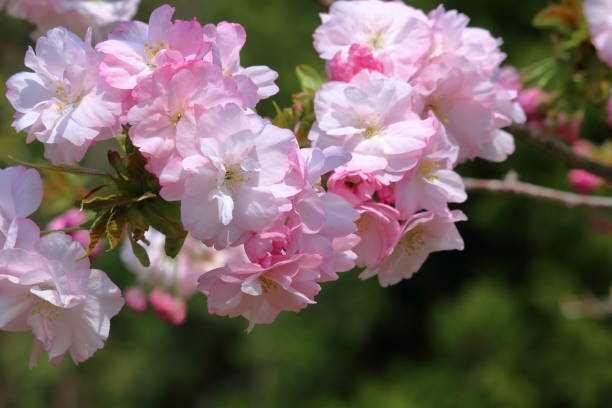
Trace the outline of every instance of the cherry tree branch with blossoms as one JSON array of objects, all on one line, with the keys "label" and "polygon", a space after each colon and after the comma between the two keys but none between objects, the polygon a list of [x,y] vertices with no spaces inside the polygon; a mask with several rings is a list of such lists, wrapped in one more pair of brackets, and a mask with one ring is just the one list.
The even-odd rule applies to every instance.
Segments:
[{"label": "cherry tree branch with blossoms", "polygon": [[[417,273],[432,253],[465,248],[457,224],[468,218],[451,206],[468,200],[466,189],[509,192],[575,205],[612,208],[610,199],[565,193],[512,180],[465,179],[456,171],[458,164],[475,159],[501,163],[514,152],[513,125],[527,123],[526,139],[586,173],[576,173],[576,185],[589,193],[612,175],[607,165],[543,136],[547,130],[574,130],[570,116],[539,117],[543,94],[524,89],[517,69],[500,66],[507,56],[501,50],[502,41],[484,29],[469,26],[469,17],[441,6],[427,13],[398,1],[334,1],[314,34],[314,47],[325,64],[325,72],[300,64],[296,71],[301,88],[286,109],[276,105],[276,117],[264,118],[256,112],[258,103],[278,93],[277,73],[268,66],[243,67],[239,57],[248,37],[240,23],[205,24],[173,19],[174,8],[166,4],[153,11],[147,23],[131,20],[133,1],[103,1],[90,8],[58,0],[50,11],[67,26],[76,12],[97,29],[54,27],[27,4],[8,0],[6,11],[36,23],[42,34],[26,54],[25,64],[31,71],[14,74],[7,82],[7,98],[15,110],[13,127],[44,146],[44,157],[52,163],[28,165],[41,170],[104,178],[105,183],[80,198],[80,206],[57,216],[43,232],[29,217],[42,204],[42,183],[38,171],[21,166],[0,170],[0,304],[0,330],[32,332],[35,338],[31,366],[43,350],[55,364],[69,353],[77,364],[89,358],[107,340],[111,320],[125,304],[140,312],[150,306],[164,320],[177,325],[187,319],[186,299],[197,294],[206,296],[209,313],[247,319],[249,332],[258,324],[271,324],[282,311],[298,312],[311,305],[326,284],[355,269],[361,279],[376,278],[382,287],[395,285]],[[104,272],[91,268],[90,260],[100,254],[105,237],[110,251],[120,247],[122,261],[135,273],[138,283],[122,292]],[[114,138],[120,149],[107,151],[110,174],[76,166],[94,144]]]}]

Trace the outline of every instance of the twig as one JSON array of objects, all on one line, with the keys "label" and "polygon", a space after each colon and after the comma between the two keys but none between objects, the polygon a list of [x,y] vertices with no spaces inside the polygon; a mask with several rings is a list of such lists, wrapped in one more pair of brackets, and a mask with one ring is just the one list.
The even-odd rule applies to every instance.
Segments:
[{"label": "twig", "polygon": [[571,207],[583,207],[612,209],[612,198],[606,197],[590,196],[561,191],[553,189],[519,181],[515,173],[511,172],[504,180],[486,179],[464,178],[465,185],[467,190],[478,191],[486,191],[507,193],[555,202]]},{"label": "twig", "polygon": [[513,133],[521,137],[530,144],[563,161],[571,168],[585,170],[591,173],[599,176],[608,182],[612,184],[612,167],[588,158],[575,152],[569,147],[557,139],[541,132],[528,126],[516,126]]}]

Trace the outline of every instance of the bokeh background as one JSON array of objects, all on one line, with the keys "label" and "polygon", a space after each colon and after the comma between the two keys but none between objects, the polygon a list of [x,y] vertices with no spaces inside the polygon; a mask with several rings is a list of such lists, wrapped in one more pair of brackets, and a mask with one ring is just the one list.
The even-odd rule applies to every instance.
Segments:
[{"label": "bokeh background", "polygon": [[[590,293],[605,297],[612,281],[612,237],[588,226],[595,213],[521,198],[480,193],[472,195],[462,209],[471,220],[459,226],[467,244],[464,252],[435,253],[416,276],[391,288],[381,289],[375,280],[360,281],[354,272],[345,273],[339,281],[325,284],[317,304],[298,314],[283,313],[272,326],[259,326],[250,334],[245,333],[246,321],[207,315],[204,297],[196,296],[190,303],[187,323],[175,328],[159,320],[152,312],[138,314],[126,309],[112,321],[111,335],[104,349],[78,368],[68,358],[56,368],[42,358],[37,369],[26,368],[32,341],[30,333],[0,333],[0,407],[122,407],[149,406],[326,408],[495,407],[609,407],[612,403],[612,325],[609,320],[597,318],[567,319],[560,310],[560,303],[569,296]],[[180,19],[196,17],[203,23],[227,20],[245,25],[249,38],[242,54],[244,66],[266,64],[279,72],[281,93],[273,99],[285,107],[298,86],[293,71],[298,62],[324,69],[312,47],[312,34],[324,9],[310,0],[182,0],[172,2]],[[523,67],[545,56],[550,47],[545,35],[531,28],[531,18],[548,3],[544,0],[447,0],[445,5],[470,15],[473,25],[485,27],[504,39],[509,63]],[[470,163],[459,168],[462,174],[483,177],[502,177],[509,169],[516,169],[524,180],[568,190],[566,168],[518,141],[517,153],[504,164]],[[33,27],[1,14],[0,19],[0,89],[11,74],[23,70],[23,56]],[[42,156],[37,144],[28,146],[10,127],[12,111],[5,99],[0,97],[0,167],[11,165],[7,155],[33,160]],[[46,175],[49,187],[43,208],[35,215],[42,224],[71,205],[69,197],[78,194],[80,180]],[[112,252],[94,262],[124,288],[134,281]],[[604,123],[589,124],[590,135],[598,140],[611,136]],[[161,1],[144,0],[137,18],[144,20]],[[428,0],[411,0],[409,4],[429,10],[438,4]],[[98,150],[89,155],[88,163],[100,163],[104,151]],[[271,103],[266,100],[259,111],[271,115]]]}]

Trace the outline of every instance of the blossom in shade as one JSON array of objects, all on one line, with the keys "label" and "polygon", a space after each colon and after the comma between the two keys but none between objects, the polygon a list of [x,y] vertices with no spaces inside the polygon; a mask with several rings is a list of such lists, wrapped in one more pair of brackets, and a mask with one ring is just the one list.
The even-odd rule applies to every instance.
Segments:
[{"label": "blossom in shade", "polygon": [[591,36],[591,40],[597,51],[599,58],[608,65],[612,67],[612,17],[612,3],[608,0],[585,0],[583,6],[584,14],[588,23]]},{"label": "blossom in shade", "polygon": [[58,364],[68,352],[75,363],[83,362],[93,355],[97,349],[102,348],[108,336],[110,327],[110,319],[117,314],[124,304],[119,288],[113,284],[104,272],[90,268],[89,259],[83,259],[85,252],[81,246],[64,233],[53,233],[40,238],[33,250],[17,249],[5,249],[0,251],[0,329],[8,331],[32,331],[35,338],[30,364],[34,366],[41,351],[47,352],[52,363]]},{"label": "blossom in shade", "polygon": [[463,250],[464,244],[455,225],[456,222],[466,220],[465,215],[459,211],[453,211],[445,215],[436,215],[431,212],[423,212],[416,215],[403,226],[401,234],[393,251],[378,267],[368,268],[360,274],[360,278],[365,279],[376,276],[383,287],[396,284],[404,279],[408,279],[418,271],[426,260],[430,253],[438,251],[455,250]]},{"label": "blossom in shade", "polygon": [[300,255],[285,257],[265,267],[255,263],[240,262],[205,273],[199,278],[199,289],[207,296],[208,308],[209,312],[217,315],[233,317],[242,316],[249,321],[248,331],[252,330],[255,324],[271,324],[281,311],[299,311],[309,305],[315,303],[314,298],[320,291],[320,287],[316,280],[319,275],[318,268],[321,262],[320,256]]},{"label": "blossom in shade", "polygon": [[[48,231],[67,229],[80,227],[82,225],[88,220],[85,214],[77,209],[71,208],[64,213],[50,221],[46,228]],[[89,231],[85,229],[71,232],[67,233],[84,248],[89,247]],[[90,254],[90,258],[93,259],[99,256],[103,248],[103,244],[101,241]]]},{"label": "blossom in shade", "polygon": [[393,251],[400,235],[401,231],[401,227],[399,222],[400,214],[395,208],[381,203],[372,202],[363,204],[357,208],[361,216],[357,222],[358,229],[357,234],[361,240],[353,249],[357,255],[356,265],[360,267],[374,268],[381,264]]},{"label": "blossom in shade", "polygon": [[39,238],[40,231],[37,225],[27,217],[37,210],[41,203],[43,195],[42,181],[38,172],[33,169],[27,169],[21,165],[0,170],[0,249],[17,248],[31,248]]},{"label": "blossom in shade", "polygon": [[98,76],[98,56],[91,46],[89,37],[84,41],[72,33],[61,27],[50,30],[47,35],[38,39],[35,49],[30,48],[26,54],[25,65],[35,72],[23,72],[13,75],[7,82],[7,97],[16,111],[13,124],[17,131],[25,131],[28,135],[27,141],[40,140],[45,146],[45,157],[55,163],[80,161],[90,146],[100,140],[111,138],[119,134],[122,95],[108,87]]},{"label": "blossom in shade", "polygon": [[138,21],[120,23],[109,35],[107,40],[97,44],[96,49],[103,55],[100,65],[100,75],[112,86],[116,88],[130,90],[134,88],[141,79],[150,75],[158,68],[168,65],[178,67],[189,61],[200,60],[210,51],[210,42],[204,41],[202,27],[195,19],[191,21],[171,20],[175,8],[168,5],[163,5],[152,12],[148,25]]},{"label": "blossom in shade", "polygon": [[188,235],[181,251],[175,258],[167,256],[164,249],[165,237],[162,233],[150,228],[144,235],[149,244],[143,246],[151,262],[149,267],[143,266],[133,253],[130,245],[127,241],[123,246],[121,252],[121,258],[127,268],[135,274],[141,287],[157,287],[176,294],[186,299],[195,293],[197,289],[197,280],[200,275],[208,271],[225,265],[229,259],[246,259],[241,248],[229,248],[219,251],[208,247]]},{"label": "blossom in shade", "polygon": [[404,173],[416,165],[429,137],[434,133],[431,120],[421,120],[414,112],[412,87],[402,81],[385,77],[378,73],[366,71],[361,71],[351,83],[337,82],[329,82],[320,89],[315,98],[315,109],[317,121],[309,136],[315,147],[324,148],[331,146],[343,147],[354,156],[347,167],[364,170],[375,174],[384,185],[401,178]]},{"label": "blossom in shade", "polygon": [[[183,176],[181,181],[184,187],[180,196],[182,203],[181,210],[183,225],[196,238],[218,249],[242,243],[251,233],[264,231],[279,215],[281,207],[287,203],[283,198],[292,193],[292,189],[287,189],[283,180],[289,169],[289,152],[298,145],[291,131],[270,125],[257,115],[247,114],[237,106],[230,104],[223,108],[218,107],[197,114],[197,134],[199,138],[199,154],[190,156],[182,161]],[[162,196],[168,199],[169,195],[162,190]]]},{"label": "blossom in shade", "polygon": [[591,194],[599,187],[603,184],[603,180],[600,177],[586,171],[579,169],[574,169],[569,172],[568,177],[569,182],[573,190],[581,194]]}]

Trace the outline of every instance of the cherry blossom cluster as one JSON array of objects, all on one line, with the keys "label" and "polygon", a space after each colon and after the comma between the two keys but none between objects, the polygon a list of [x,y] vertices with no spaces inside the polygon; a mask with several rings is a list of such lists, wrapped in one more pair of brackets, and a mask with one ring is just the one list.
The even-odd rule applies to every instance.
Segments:
[{"label": "cherry blossom cluster", "polygon": [[317,120],[308,137],[317,148],[343,147],[352,154],[351,160],[335,170],[328,181],[329,191],[345,197],[360,214],[357,234],[362,240],[353,250],[358,254],[357,265],[365,268],[362,279],[377,275],[382,286],[394,284],[418,271],[430,252],[464,248],[454,223],[466,219],[461,212],[448,210],[448,203],[461,203],[467,199],[462,179],[454,170],[457,163],[477,157],[493,161],[503,161],[514,149],[513,137],[501,128],[525,121],[524,113],[516,100],[518,93],[508,82],[499,66],[506,56],[499,49],[501,41],[492,37],[487,30],[468,27],[468,19],[465,15],[439,7],[428,14],[400,2],[370,1],[341,1],[333,4],[329,13],[322,15],[323,24],[315,31],[315,47],[327,64],[330,81],[322,86],[315,96],[314,105]]},{"label": "cherry blossom cluster", "polygon": [[17,18],[25,19],[37,26],[37,31],[33,34],[34,38],[44,34],[49,30],[58,26],[62,26],[80,35],[85,33],[88,27],[92,27],[97,38],[102,38],[118,22],[131,20],[138,8],[140,0],[98,0],[94,1],[86,0],[0,0],[0,10],[5,9],[8,15]]},{"label": "cherry blossom cluster", "polygon": [[[44,145],[45,157],[57,166],[81,161],[92,145],[107,139],[128,140],[155,182],[147,184],[120,172],[122,164],[117,152],[108,155],[118,175],[121,194],[89,199],[88,204],[114,203],[111,211],[98,214],[88,237],[80,233],[40,235],[38,228],[26,218],[40,203],[40,181],[30,170],[3,170],[13,198],[24,189],[33,205],[16,207],[0,194],[1,225],[7,262],[0,252],[0,286],[0,304],[16,305],[0,316],[0,330],[33,330],[37,341],[34,350],[45,349],[54,362],[69,349],[76,363],[89,357],[108,335],[109,320],[124,303],[119,291],[101,271],[90,270],[82,245],[93,258],[98,224],[113,222],[113,241],[127,220],[130,241],[122,249],[123,262],[137,275],[138,284],[126,290],[126,304],[140,313],[149,306],[164,320],[177,325],[186,319],[186,299],[197,293],[206,294],[209,313],[248,319],[250,331],[255,325],[272,323],[281,311],[298,311],[314,303],[323,283],[339,279],[339,274],[360,266],[362,279],[377,276],[381,286],[393,285],[417,272],[431,252],[464,248],[455,223],[467,219],[461,211],[448,209],[449,203],[461,203],[467,198],[462,179],[455,171],[456,164],[476,158],[502,162],[514,150],[513,137],[502,128],[525,120],[510,73],[498,67],[505,57],[498,41],[486,30],[468,27],[467,16],[439,7],[427,15],[401,2],[336,1],[315,33],[315,47],[326,62],[330,80],[312,92],[315,121],[306,139],[298,143],[294,129],[281,128],[255,112],[258,103],[278,92],[276,72],[265,66],[242,67],[239,54],[247,39],[242,25],[224,22],[202,26],[197,20],[172,20],[174,9],[166,4],[153,11],[148,23],[129,21],[118,24],[104,40],[92,46],[92,30],[85,31],[84,39],[63,27],[52,28],[26,53],[25,64],[31,71],[14,74],[7,82],[7,97],[16,111],[13,126]],[[180,207],[179,238],[186,238],[178,256],[167,257],[169,234],[152,229],[144,213],[134,217],[134,209],[155,198]],[[85,221],[85,215],[72,209],[50,223],[49,230],[77,227]],[[157,189],[143,194],[140,188],[144,183]],[[39,183],[19,181],[21,172]],[[139,195],[127,197],[134,184]],[[98,331],[89,333],[93,321]],[[118,6],[132,2],[109,2]]]},{"label": "cherry blossom cluster", "polygon": [[35,223],[28,218],[40,205],[43,194],[42,181],[37,171],[20,166],[0,170],[0,306],[0,330],[11,331],[33,331],[34,343],[29,366],[35,366],[40,352],[47,352],[50,360],[57,365],[68,352],[76,364],[85,361],[98,349],[102,348],[110,330],[110,319],[118,313],[125,303],[119,289],[104,272],[91,268],[83,247],[69,236],[61,232],[56,232],[43,236]]}]

